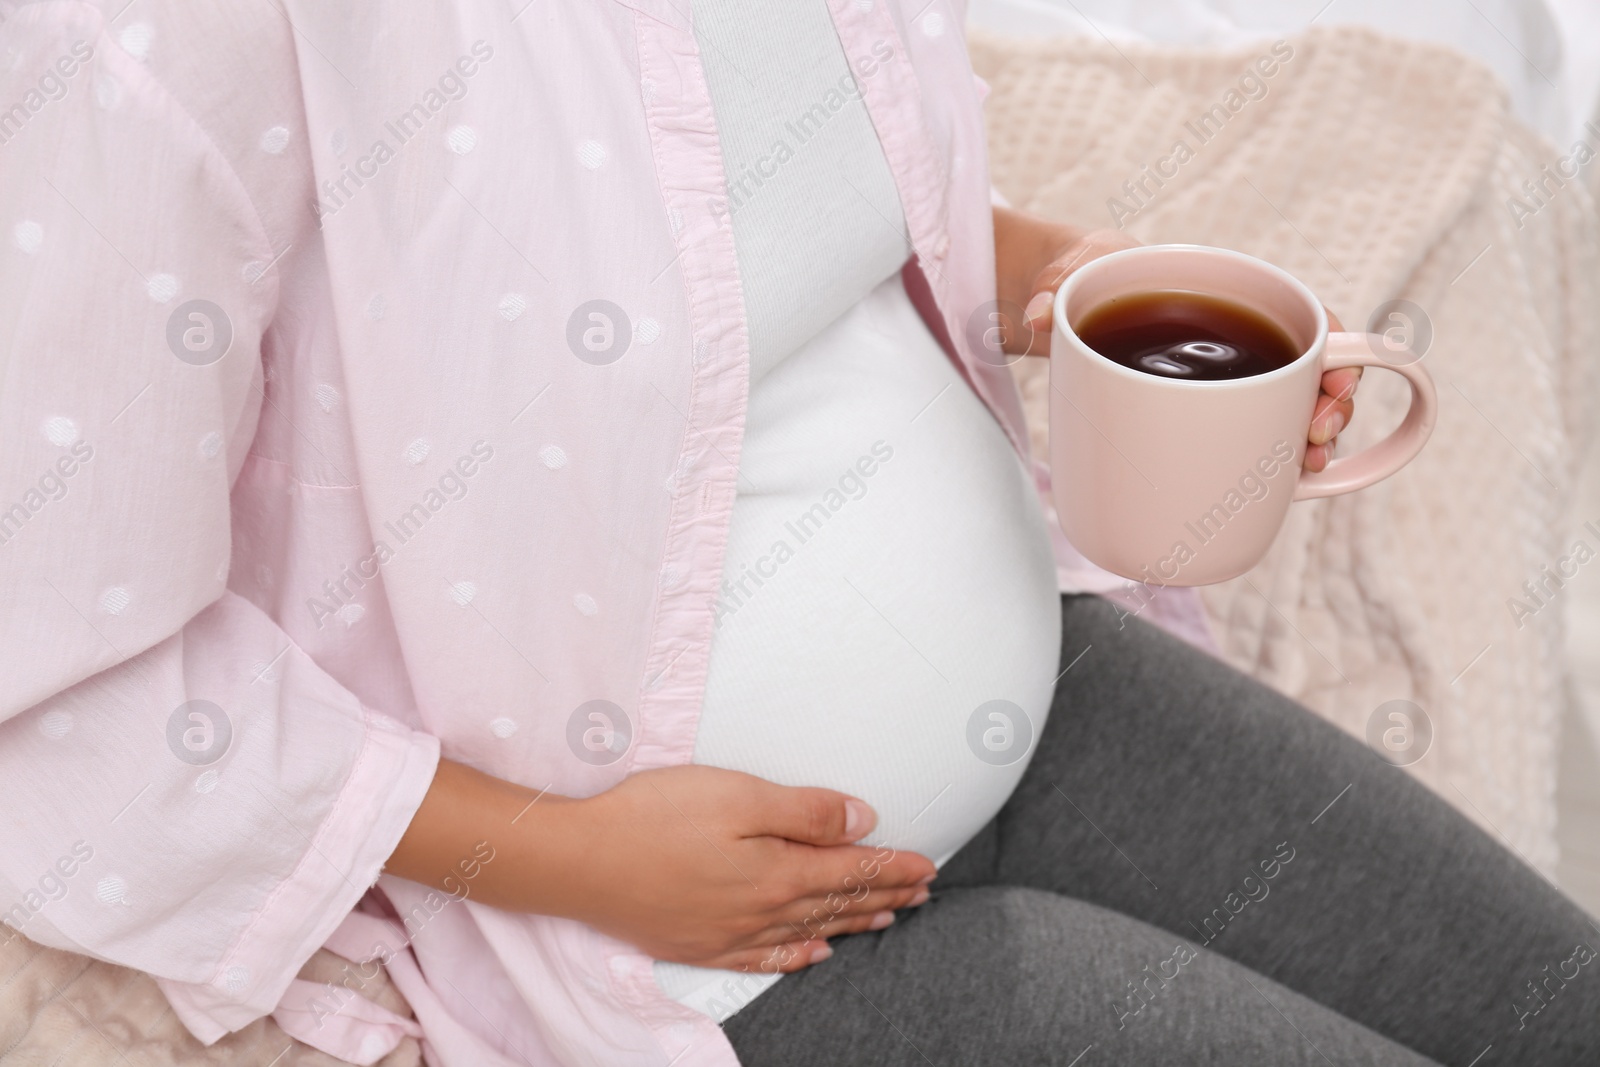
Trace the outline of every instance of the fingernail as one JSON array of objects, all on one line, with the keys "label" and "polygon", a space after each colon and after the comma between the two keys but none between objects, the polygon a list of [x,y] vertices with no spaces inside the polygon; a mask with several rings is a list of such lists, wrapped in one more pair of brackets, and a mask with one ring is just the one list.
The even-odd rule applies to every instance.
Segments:
[{"label": "fingernail", "polygon": [[825,961],[833,955],[833,951],[830,946],[823,945],[814,949],[811,953],[809,959],[810,964],[817,964]]},{"label": "fingernail", "polygon": [[927,885],[933,881],[937,877],[937,873],[930,873],[919,880],[916,884],[921,885]]},{"label": "fingernail", "polygon": [[907,906],[910,907],[916,907],[926,902],[930,897],[930,891],[924,888],[911,898]]},{"label": "fingernail", "polygon": [[1042,319],[1049,310],[1053,299],[1053,294],[1047,291],[1041,291],[1032,297],[1025,309],[1025,318],[1031,322]]},{"label": "fingernail", "polygon": [[1314,423],[1309,439],[1312,444],[1323,445],[1338,433],[1343,424],[1343,413],[1333,408]]},{"label": "fingernail", "polygon": [[858,839],[870,831],[875,823],[875,814],[870,806],[864,802],[856,799],[848,799],[846,803],[847,819],[845,831],[848,838],[853,841]]},{"label": "fingernail", "polygon": [[869,927],[872,930],[880,930],[885,928],[894,922],[894,914],[890,911],[880,911],[874,915]]}]

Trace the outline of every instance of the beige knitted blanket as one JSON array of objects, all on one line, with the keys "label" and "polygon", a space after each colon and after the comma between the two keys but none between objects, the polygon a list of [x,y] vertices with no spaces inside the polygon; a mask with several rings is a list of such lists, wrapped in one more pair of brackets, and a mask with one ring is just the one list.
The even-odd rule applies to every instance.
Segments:
[{"label": "beige knitted blanket", "polygon": [[[7,1067],[338,1067],[345,1063],[289,1038],[270,1017],[257,1021],[207,1049],[187,1033],[152,978],[142,973],[33,944],[20,936],[0,947],[0,1063]],[[335,982],[345,973],[346,961],[321,948],[299,973],[305,980]],[[392,1011],[409,1015],[409,1009],[384,972],[359,991]],[[422,1067],[421,1049],[415,1040],[407,1037],[378,1067]],[[0,942],[10,930],[0,925]]]},{"label": "beige knitted blanket", "polygon": [[[1268,49],[1224,55],[1072,43],[973,42],[974,63],[994,88],[988,106],[996,184],[1015,204],[1059,219],[1109,226],[1114,197],[1129,231],[1145,241],[1195,241],[1233,247],[1273,260],[1307,280],[1350,325],[1400,295],[1427,309],[1435,339],[1427,360],[1441,387],[1440,428],[1423,458],[1391,482],[1351,498],[1296,505],[1273,553],[1253,574],[1203,594],[1218,639],[1231,661],[1359,734],[1378,705],[1398,697],[1418,702],[1434,723],[1433,748],[1412,770],[1543,868],[1554,863],[1553,765],[1560,684],[1558,610],[1542,611],[1516,630],[1505,604],[1573,539],[1558,529],[1581,424],[1588,417],[1600,301],[1593,199],[1573,182],[1513,215],[1506,200],[1558,152],[1508,122],[1500,91],[1484,70],[1448,52],[1340,28],[1291,40],[1292,57],[1247,81],[1246,68]],[[171,1064],[329,1067],[337,1061],[289,1040],[269,1018],[206,1050],[189,1038],[148,976],[15,940],[0,946],[0,1064],[146,1067]],[[1348,444],[1361,445],[1397,422],[1404,392],[1378,372],[1369,374]],[[1031,361],[1021,372],[1040,444],[1044,435],[1042,368]],[[383,1065],[416,1067],[419,1049],[409,1038]],[[302,973],[313,981],[339,964],[321,951]],[[1172,159],[1177,140],[1188,140],[1192,158]],[[378,996],[399,1011],[399,997],[387,986]],[[1171,172],[1158,187],[1144,167]]]}]

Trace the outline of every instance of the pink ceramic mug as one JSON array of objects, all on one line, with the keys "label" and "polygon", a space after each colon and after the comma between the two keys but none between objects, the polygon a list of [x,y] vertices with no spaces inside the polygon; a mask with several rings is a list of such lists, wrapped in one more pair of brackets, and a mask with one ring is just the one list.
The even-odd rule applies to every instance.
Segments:
[{"label": "pink ceramic mug", "polygon": [[[1329,333],[1325,309],[1304,284],[1275,266],[1238,252],[1195,245],[1163,245],[1122,250],[1091,262],[1073,274],[1056,293],[1051,347],[1050,444],[1054,496],[1063,530],[1075,547],[1093,563],[1127,578],[1164,585],[1190,586],[1220,582],[1245,573],[1264,556],[1285,519],[1290,501],[1335,495],[1370,486],[1397,471],[1418,454],[1434,428],[1437,402],[1432,379],[1407,352],[1394,355],[1385,338],[1358,333]],[[1293,363],[1263,374],[1221,382],[1166,379],[1123,366],[1091,350],[1073,331],[1085,313],[1112,298],[1155,290],[1189,290],[1233,300],[1272,318],[1302,349]],[[1334,459],[1322,473],[1304,473],[1301,464],[1323,372],[1355,366],[1384,368],[1404,375],[1411,387],[1411,406],[1402,424],[1383,441],[1354,455]]]}]

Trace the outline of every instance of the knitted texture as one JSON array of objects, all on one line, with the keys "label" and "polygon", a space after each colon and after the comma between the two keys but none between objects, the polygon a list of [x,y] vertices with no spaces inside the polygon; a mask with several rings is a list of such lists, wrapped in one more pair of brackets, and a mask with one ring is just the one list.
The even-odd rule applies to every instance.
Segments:
[{"label": "knitted texture", "polygon": [[[271,1017],[263,1018],[205,1048],[180,1023],[152,977],[103,961],[36,945],[20,935],[0,944],[0,1063],[8,1067],[169,1067],[176,1064],[214,1067],[342,1067],[346,1063],[288,1037]],[[307,981],[336,983],[347,967],[344,960],[320,948],[298,975]],[[409,1016],[409,1008],[383,971],[363,985],[360,992],[389,1010]],[[391,1053],[376,1062],[376,1067],[422,1067],[421,1048],[416,1040],[407,1036]]]},{"label": "knitted texture", "polygon": [[[1209,622],[1227,660],[1361,737],[1391,727],[1386,701],[1412,700],[1432,722],[1432,747],[1408,769],[1543,871],[1555,866],[1555,754],[1564,680],[1560,607],[1515,620],[1508,599],[1534,606],[1521,587],[1568,553],[1578,532],[1562,526],[1594,401],[1600,274],[1594,198],[1578,179],[1532,194],[1521,185],[1572,150],[1547,145],[1508,118],[1503,91],[1486,69],[1451,51],[1342,26],[1227,53],[1071,39],[1027,43],[979,34],[970,42],[975,68],[993,87],[987,103],[994,185],[1017,207],[1079,225],[1123,228],[1143,242],[1192,242],[1238,249],[1278,264],[1305,281],[1350,328],[1362,329],[1388,300],[1411,300],[1432,338],[1424,360],[1440,390],[1440,422],[1425,453],[1394,478],[1354,495],[1296,504],[1269,555],[1247,576],[1202,590]],[[1374,369],[1363,377],[1355,422],[1340,438],[1341,455],[1370,444],[1399,424],[1409,393],[1397,375]],[[1047,369],[1040,360],[1017,364],[1036,446],[1047,456]]]}]

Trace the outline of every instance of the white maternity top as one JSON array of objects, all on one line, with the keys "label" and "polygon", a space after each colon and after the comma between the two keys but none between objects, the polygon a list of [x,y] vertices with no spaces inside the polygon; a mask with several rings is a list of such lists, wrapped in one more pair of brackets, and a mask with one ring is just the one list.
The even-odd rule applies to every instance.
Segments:
[{"label": "white maternity top", "polygon": [[[696,0],[693,16],[720,131],[750,336],[752,387],[695,762],[744,771],[782,784],[830,787],[866,799],[880,818],[867,843],[920,852],[942,864],[994,816],[1016,786],[1049,708],[1059,656],[1059,604],[1050,537],[1030,478],[997,421],[970,389],[913,307],[898,273],[909,252],[898,194],[822,1],[761,6],[732,0]],[[722,1021],[778,979],[658,962],[657,981],[669,995]]]}]

